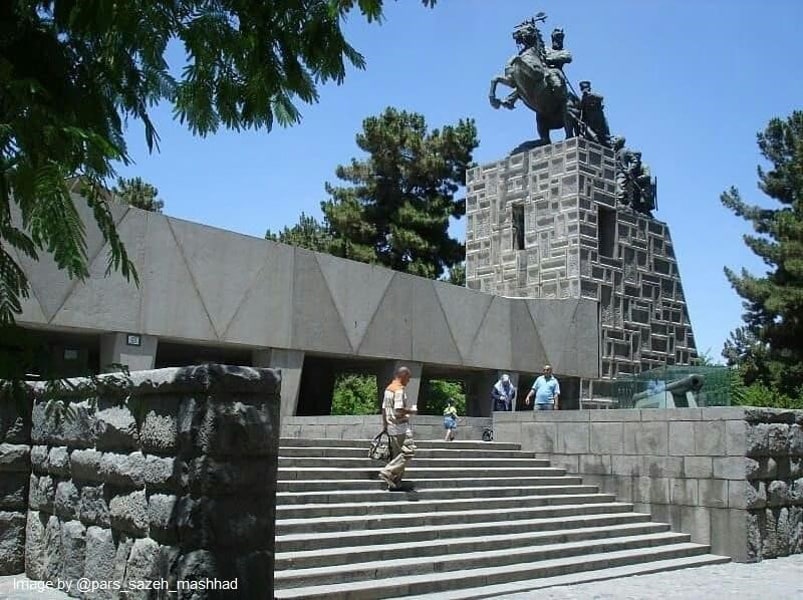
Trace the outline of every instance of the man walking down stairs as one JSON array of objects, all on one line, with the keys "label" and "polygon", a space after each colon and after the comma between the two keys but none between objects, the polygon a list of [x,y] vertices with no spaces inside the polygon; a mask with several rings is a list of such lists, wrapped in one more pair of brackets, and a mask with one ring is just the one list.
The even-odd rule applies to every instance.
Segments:
[{"label": "man walking down stairs", "polygon": [[730,559],[711,555],[708,546],[690,543],[690,535],[671,532],[666,524],[652,522],[649,515],[633,512],[633,504],[623,503],[559,469],[510,443],[418,441],[415,463],[406,469],[406,479],[414,484],[413,490],[388,495],[377,476],[377,465],[368,458],[365,440],[286,439],[281,442],[277,498],[275,598],[281,599],[369,600],[400,597],[452,600],[499,597],[545,587],[726,562]]}]

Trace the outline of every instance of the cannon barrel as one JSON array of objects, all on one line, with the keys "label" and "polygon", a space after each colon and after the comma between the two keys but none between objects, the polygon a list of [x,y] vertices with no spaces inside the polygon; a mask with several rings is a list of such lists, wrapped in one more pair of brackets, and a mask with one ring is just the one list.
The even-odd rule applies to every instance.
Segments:
[{"label": "cannon barrel", "polygon": [[647,390],[633,395],[633,400],[637,401],[651,397],[658,393],[662,393],[667,392],[683,394],[689,391],[697,392],[703,387],[705,380],[704,376],[700,374],[692,374],[667,383],[664,387],[657,390]]}]

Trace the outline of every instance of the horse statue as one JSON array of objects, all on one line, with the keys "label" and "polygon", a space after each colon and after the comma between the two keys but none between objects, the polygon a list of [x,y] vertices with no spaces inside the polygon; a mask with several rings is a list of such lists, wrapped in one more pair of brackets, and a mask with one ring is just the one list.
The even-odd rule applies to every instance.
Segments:
[{"label": "horse statue", "polygon": [[[523,22],[514,29],[512,36],[520,51],[507,62],[503,75],[492,78],[489,99],[492,107],[513,109],[517,100],[521,100],[525,105],[536,113],[536,126],[540,139],[522,144],[514,152],[551,143],[550,130],[564,128],[566,138],[574,137],[579,131],[579,115],[576,107],[578,100],[567,88],[567,83],[560,67],[571,60],[571,55],[562,49],[562,30],[555,30],[560,32],[560,49],[548,51],[536,23],[546,19],[545,13],[539,13],[535,17]],[[514,90],[503,100],[496,97],[496,88],[500,83]]]}]

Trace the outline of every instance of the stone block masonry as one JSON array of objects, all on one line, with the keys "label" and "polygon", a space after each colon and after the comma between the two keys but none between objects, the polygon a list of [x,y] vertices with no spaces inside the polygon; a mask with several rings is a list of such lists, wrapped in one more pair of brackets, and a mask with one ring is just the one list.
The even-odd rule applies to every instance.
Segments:
[{"label": "stone block masonry", "polygon": [[20,573],[24,568],[24,554],[25,526],[28,503],[29,483],[31,470],[30,461],[30,413],[25,414],[25,402],[19,403],[10,393],[10,388],[3,386],[0,381],[0,575]]},{"label": "stone block masonry", "polygon": [[710,544],[714,553],[749,562],[803,552],[803,411],[732,407],[693,409],[661,409],[514,413],[494,413],[495,439],[521,443],[523,450],[536,451],[538,458],[548,458],[553,466],[560,467],[624,501],[634,503],[636,510],[653,514],[654,520],[670,523],[674,530],[690,534],[693,542]]},{"label": "stone block masonry", "polygon": [[599,301],[600,325],[601,377],[613,378],[667,365],[688,364],[697,352],[670,232],[667,224],[617,204],[614,157],[613,151],[592,142],[575,138],[520,153],[499,161],[476,167],[467,172],[466,280],[468,288],[505,296],[548,299],[587,298]]},{"label": "stone block masonry", "polygon": [[[278,463],[280,376],[272,370],[214,365],[198,366],[100,377],[97,381],[73,380],[57,394],[58,401],[72,400],[70,412],[47,410],[47,401],[36,401],[33,410],[30,455],[31,470],[24,569],[31,579],[74,582],[81,578],[127,584],[142,580],[167,581],[174,591],[179,581],[237,580],[237,591],[230,597],[273,598],[273,564],[276,472]],[[81,597],[96,598],[116,597],[117,592],[99,590]],[[220,591],[197,592],[193,598],[220,597]],[[41,396],[45,387],[37,386],[33,392]]]}]

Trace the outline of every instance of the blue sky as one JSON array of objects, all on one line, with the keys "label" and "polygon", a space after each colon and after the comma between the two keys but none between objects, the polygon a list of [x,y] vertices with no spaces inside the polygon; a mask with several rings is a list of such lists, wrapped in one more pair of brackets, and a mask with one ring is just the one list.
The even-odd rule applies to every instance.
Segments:
[{"label": "blue sky", "polygon": [[[751,202],[766,202],[756,185],[756,166],[761,162],[754,136],[774,116],[785,116],[803,107],[800,43],[803,32],[803,3],[798,0],[604,0],[545,1],[540,3],[521,0],[442,0],[430,11],[415,0],[386,1],[386,23],[369,25],[355,13],[346,24],[347,39],[367,58],[366,71],[351,70],[343,85],[322,87],[319,104],[302,107],[302,124],[269,132],[221,133],[201,140],[171,120],[170,107],[157,107],[153,115],[162,139],[160,154],[148,155],[140,126],[133,123],[128,133],[129,149],[136,164],[120,169],[122,176],[141,176],[157,187],[170,215],[255,236],[295,223],[301,211],[319,216],[325,181],[335,181],[334,168],[358,154],[354,139],[364,117],[377,114],[390,105],[424,114],[431,128],[474,117],[481,141],[474,158],[479,163],[500,159],[521,141],[535,137],[533,115],[525,108],[495,111],[487,104],[489,82],[516,50],[510,36],[512,27],[541,9],[548,14],[545,32],[562,25],[574,62],[565,69],[574,84],[587,78],[605,98],[611,132],[627,136],[628,146],[639,149],[659,181],[658,218],[670,224],[699,351],[709,351],[717,360],[728,332],[741,323],[742,305],[723,275],[723,265],[763,272],[763,264],[740,241],[750,227],[720,205],[719,193],[735,184]],[[170,67],[181,67],[181,52],[172,53]],[[464,239],[464,224],[453,226],[453,235]]]}]

